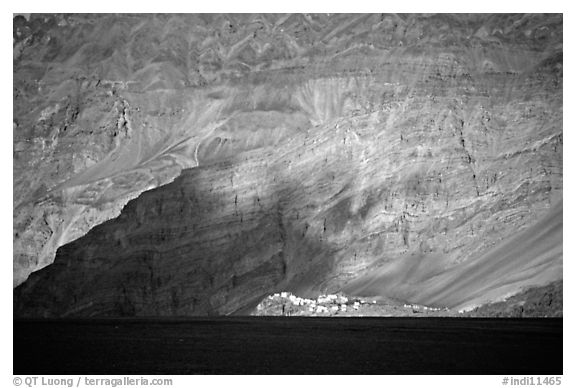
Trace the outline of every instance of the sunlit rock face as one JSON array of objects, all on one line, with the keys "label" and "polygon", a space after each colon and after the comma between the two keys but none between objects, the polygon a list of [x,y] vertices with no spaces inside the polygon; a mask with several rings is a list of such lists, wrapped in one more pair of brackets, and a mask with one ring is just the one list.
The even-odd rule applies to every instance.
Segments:
[{"label": "sunlit rock face", "polygon": [[505,297],[526,286],[543,284],[562,278],[562,15],[210,15],[32,16],[29,23],[14,19],[14,277],[17,285],[38,268],[15,292],[15,314],[23,316],[172,315],[227,314],[242,310],[274,291],[290,291],[305,297],[342,290],[351,295],[381,296],[434,306],[464,308]]}]

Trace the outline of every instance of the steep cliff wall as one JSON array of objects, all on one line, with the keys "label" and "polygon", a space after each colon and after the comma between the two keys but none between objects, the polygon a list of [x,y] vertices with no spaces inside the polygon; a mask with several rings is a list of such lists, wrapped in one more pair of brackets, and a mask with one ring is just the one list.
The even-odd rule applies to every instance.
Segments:
[{"label": "steep cliff wall", "polygon": [[[54,263],[37,272],[14,291],[16,315],[183,315],[232,313],[273,292],[286,289],[304,297],[342,289],[442,306],[464,307],[500,297],[528,285],[559,279],[562,275],[562,16],[428,16],[366,15],[231,17],[222,15],[211,21],[204,17],[150,17],[96,18],[91,29],[127,27],[119,47],[105,60],[124,83],[121,89],[112,89],[121,140],[100,153],[92,165],[58,174],[41,194],[29,194],[46,169],[53,169],[57,159],[28,159],[43,171],[21,175],[15,162],[15,219],[31,212],[44,223],[15,224],[15,273],[24,274],[51,261],[45,256],[36,267],[28,263],[40,250],[49,251],[115,213],[126,201],[146,189],[169,181],[185,168],[173,182],[144,193],[127,203],[119,217],[97,226],[81,238],[59,248]],[[520,252],[504,263],[487,254],[516,241],[531,241],[539,223],[548,227],[546,254],[526,257]],[[164,46],[182,36],[187,37],[186,54],[170,55],[158,48]],[[456,274],[466,275],[472,281],[451,290]],[[144,31],[163,40],[157,47],[154,40],[137,38]],[[69,153],[51,153],[76,158],[74,142]],[[85,51],[71,47],[75,59]],[[178,71],[166,64],[181,63]],[[124,67],[110,64],[126,60]],[[21,115],[36,121],[34,114]]]}]

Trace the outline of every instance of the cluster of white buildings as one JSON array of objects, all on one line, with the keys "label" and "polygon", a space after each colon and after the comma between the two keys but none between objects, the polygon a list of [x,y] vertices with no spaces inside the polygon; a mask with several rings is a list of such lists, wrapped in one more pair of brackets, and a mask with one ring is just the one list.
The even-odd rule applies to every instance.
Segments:
[{"label": "cluster of white buildings", "polygon": [[345,304],[348,302],[348,298],[346,297],[347,296],[330,294],[331,295],[321,295],[317,298],[317,302],[320,303],[326,303],[330,304],[334,303],[341,304]]},{"label": "cluster of white buildings", "polygon": [[[289,292],[280,292],[267,296],[257,307],[258,315],[315,316],[327,316],[344,313],[349,313],[343,315],[373,315],[374,310],[370,308],[362,308],[362,306],[370,306],[378,302],[375,300],[367,300],[356,297],[350,298],[341,294],[324,294],[319,296],[315,299],[310,299],[299,297]],[[403,304],[404,309],[411,309],[413,313],[432,313],[440,311],[450,311],[446,308],[431,307],[417,304]],[[358,314],[354,314],[353,311],[358,311]]]},{"label": "cluster of white buildings", "polygon": [[[300,306],[307,307],[303,310],[311,314],[324,314],[335,313],[339,311],[344,312],[348,311],[349,309],[358,310],[362,304],[367,303],[362,300],[357,300],[351,303],[348,297],[338,294],[320,295],[316,300],[298,297],[288,292],[282,292],[269,295],[267,299],[271,301],[275,301],[285,303],[294,306]],[[262,310],[262,308],[260,304],[257,309]]]},{"label": "cluster of white buildings", "polygon": [[301,298],[294,295],[288,292],[283,292],[279,293],[276,293],[267,297],[271,300],[280,299],[288,299],[293,305],[300,306],[308,305],[317,303],[315,301],[311,299]]},{"label": "cluster of white buildings", "polygon": [[404,304],[404,308],[411,308],[414,310],[434,311],[441,311],[442,309],[443,308],[438,308],[425,306],[414,304]]}]

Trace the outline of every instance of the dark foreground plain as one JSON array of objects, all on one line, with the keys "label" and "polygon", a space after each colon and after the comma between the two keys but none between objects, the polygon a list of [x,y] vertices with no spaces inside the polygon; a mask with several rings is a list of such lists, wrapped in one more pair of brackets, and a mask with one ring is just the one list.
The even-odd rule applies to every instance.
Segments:
[{"label": "dark foreground plain", "polygon": [[14,320],[14,374],[537,374],[562,375],[562,332],[563,322],[562,318],[528,319],[433,318],[306,318],[264,317],[226,317],[218,318],[169,319],[27,320]]}]

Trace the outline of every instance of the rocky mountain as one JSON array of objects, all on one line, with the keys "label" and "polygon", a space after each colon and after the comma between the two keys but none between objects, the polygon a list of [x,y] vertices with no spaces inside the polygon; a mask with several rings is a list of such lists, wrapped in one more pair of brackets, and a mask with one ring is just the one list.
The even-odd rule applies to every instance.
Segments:
[{"label": "rocky mountain", "polygon": [[266,15],[36,15],[14,18],[14,254],[15,314],[22,316],[171,315],[230,314],[256,305],[266,295],[285,290],[306,298],[342,290],[351,295],[389,298],[438,307],[467,308],[506,297],[528,286],[542,285],[562,278],[562,82],[563,76],[562,15]]},{"label": "rocky mountain", "polygon": [[503,317],[512,318],[531,317],[563,317],[563,288],[562,279],[540,287],[533,287],[515,294],[504,300],[493,303],[487,303],[465,314],[465,316],[476,317]]}]

